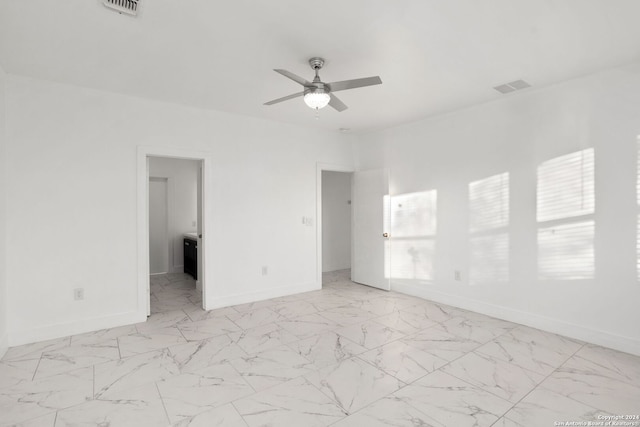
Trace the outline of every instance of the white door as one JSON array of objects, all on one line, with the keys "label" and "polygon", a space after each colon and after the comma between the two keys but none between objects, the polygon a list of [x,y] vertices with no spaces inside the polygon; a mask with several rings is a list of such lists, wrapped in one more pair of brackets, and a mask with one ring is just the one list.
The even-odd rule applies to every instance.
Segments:
[{"label": "white door", "polygon": [[168,215],[167,178],[149,178],[149,248],[150,274],[168,273],[169,269],[169,253],[168,230]]},{"label": "white door", "polygon": [[353,245],[351,279],[355,282],[390,291],[389,267],[390,263],[388,254],[390,210],[389,195],[388,172],[384,170],[372,170],[360,172],[354,172],[352,182],[352,221]]}]

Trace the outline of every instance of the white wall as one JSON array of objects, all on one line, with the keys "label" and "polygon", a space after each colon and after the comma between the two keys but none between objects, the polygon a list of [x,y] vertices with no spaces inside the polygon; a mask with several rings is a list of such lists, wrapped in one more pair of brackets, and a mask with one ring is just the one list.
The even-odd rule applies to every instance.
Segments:
[{"label": "white wall", "polygon": [[168,231],[170,243],[169,264],[170,272],[183,272],[183,234],[187,232],[197,232],[197,183],[200,161],[155,157],[150,157],[150,177],[156,177],[167,178],[168,190]]},{"label": "white wall", "polygon": [[6,185],[7,181],[6,170],[6,146],[5,107],[5,84],[6,76],[1,66],[0,68],[0,359],[4,354],[8,346],[7,309],[6,250]]},{"label": "white wall", "polygon": [[351,173],[328,171],[322,171],[322,268],[324,272],[346,269],[351,268]]},{"label": "white wall", "polygon": [[[637,279],[636,252],[638,206],[636,200],[638,136],[640,132],[640,75],[637,68],[611,70],[551,87],[507,96],[498,101],[434,118],[362,136],[356,148],[358,170],[389,167],[392,198],[396,201],[401,194],[437,190],[437,229],[435,237],[435,255],[420,262],[433,266],[433,277],[395,279],[392,284],[395,289],[623,350],[640,355],[640,284]],[[537,262],[536,175],[538,166],[547,160],[590,147],[595,149],[595,239],[595,277],[582,280],[538,280]],[[510,204],[508,281],[472,285],[469,281],[470,250],[469,237],[469,183],[504,172],[510,175]],[[391,238],[391,259],[404,255]],[[462,272],[461,281],[454,280],[454,270]]]},{"label": "white wall", "polygon": [[[213,185],[205,187],[206,197],[213,203],[209,220],[216,237],[206,262],[212,286],[206,297],[209,308],[318,288],[316,262],[316,229],[301,224],[301,216],[315,217],[317,162],[352,165],[352,148],[338,132],[326,132],[113,94],[9,75],[7,79],[7,243],[12,249],[7,258],[9,343],[13,345],[137,321],[144,317],[137,300],[137,145],[194,150],[210,153]],[[73,288],[85,287],[85,301],[73,301]],[[263,265],[268,266],[269,275],[261,276]]]},{"label": "white wall", "polygon": [[149,198],[148,203],[149,239],[149,274],[154,274],[169,273],[170,246],[168,216],[168,183],[166,178],[153,178],[149,178],[148,189]]}]

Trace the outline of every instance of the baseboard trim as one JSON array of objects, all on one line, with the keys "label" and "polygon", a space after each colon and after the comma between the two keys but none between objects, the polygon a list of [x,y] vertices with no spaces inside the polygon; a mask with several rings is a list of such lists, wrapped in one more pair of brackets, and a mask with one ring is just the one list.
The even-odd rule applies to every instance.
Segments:
[{"label": "baseboard trim", "polygon": [[640,355],[640,340],[586,327],[561,320],[547,317],[532,313],[470,299],[404,283],[392,282],[392,290],[444,304],[468,310],[542,330],[590,343],[610,348],[635,355]]},{"label": "baseboard trim", "polygon": [[280,287],[254,292],[250,292],[221,296],[212,296],[206,309],[210,310],[235,305],[255,302],[263,300],[313,291],[321,289],[321,285],[319,286],[316,282],[299,285]]},{"label": "baseboard trim", "polygon": [[145,321],[147,317],[145,313],[133,311],[123,313],[93,318],[78,320],[28,329],[15,330],[10,332],[8,338],[8,343],[10,347],[53,339],[110,328],[128,325]]},{"label": "baseboard trim", "polygon": [[5,333],[0,338],[0,361],[8,349],[8,335],[9,334]]},{"label": "baseboard trim", "polygon": [[173,265],[170,270],[171,273],[183,273],[184,271],[184,265]]}]

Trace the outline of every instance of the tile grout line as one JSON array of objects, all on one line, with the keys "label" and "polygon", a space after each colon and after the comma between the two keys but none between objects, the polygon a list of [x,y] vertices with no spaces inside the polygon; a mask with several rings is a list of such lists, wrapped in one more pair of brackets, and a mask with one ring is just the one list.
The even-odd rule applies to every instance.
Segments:
[{"label": "tile grout line", "polygon": [[172,422],[165,405],[164,399],[159,389],[158,385],[158,381],[154,381],[154,385],[159,397],[163,407],[166,418],[168,420],[170,427],[172,424]]}]

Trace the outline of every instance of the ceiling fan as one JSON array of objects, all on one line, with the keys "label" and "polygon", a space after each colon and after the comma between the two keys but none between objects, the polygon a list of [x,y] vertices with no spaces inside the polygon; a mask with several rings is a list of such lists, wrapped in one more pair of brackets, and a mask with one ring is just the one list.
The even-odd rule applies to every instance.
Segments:
[{"label": "ceiling fan", "polygon": [[315,72],[315,77],[311,82],[284,69],[275,69],[273,70],[298,83],[304,87],[303,91],[267,102],[263,105],[271,105],[295,98],[303,96],[305,102],[310,108],[318,110],[328,105],[341,112],[348,108],[342,101],[333,94],[333,92],[381,84],[382,82],[379,76],[348,80],[329,83],[325,83],[320,80],[319,71],[324,66],[324,58],[314,57],[309,60],[309,64]]}]

